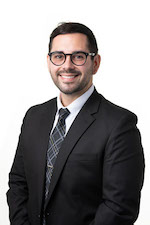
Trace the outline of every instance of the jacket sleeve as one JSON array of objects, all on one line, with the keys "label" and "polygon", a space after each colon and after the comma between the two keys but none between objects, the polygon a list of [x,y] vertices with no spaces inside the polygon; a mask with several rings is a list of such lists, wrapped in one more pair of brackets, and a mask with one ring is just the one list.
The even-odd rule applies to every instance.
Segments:
[{"label": "jacket sleeve", "polygon": [[144,159],[143,152],[139,130],[136,128],[137,118],[134,114],[128,113],[130,114],[122,117],[117,123],[115,127],[112,131],[106,146],[105,151],[103,170],[103,202],[99,206],[95,215],[94,220],[89,225],[132,225],[138,217],[140,200],[140,194],[143,183],[144,171]]},{"label": "jacket sleeve", "polygon": [[7,193],[7,199],[9,207],[9,211],[10,221],[11,225],[30,225],[30,223],[28,217],[27,209],[28,193],[28,187],[26,179],[26,177],[24,169],[24,163],[22,154],[23,142],[23,137],[24,123],[23,123],[20,136],[19,135],[19,140],[16,153],[14,160],[9,176],[9,189]]}]

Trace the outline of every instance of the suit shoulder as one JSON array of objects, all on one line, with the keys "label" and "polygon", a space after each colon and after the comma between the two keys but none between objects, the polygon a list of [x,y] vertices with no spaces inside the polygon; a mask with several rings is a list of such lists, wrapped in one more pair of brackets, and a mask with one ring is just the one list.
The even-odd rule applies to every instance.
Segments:
[{"label": "suit shoulder", "polygon": [[33,116],[37,114],[45,113],[45,112],[54,108],[54,106],[55,108],[57,103],[56,99],[58,98],[54,98],[52,99],[47,101],[43,103],[32,106],[27,110],[25,117],[33,115],[31,116]]},{"label": "suit shoulder", "polygon": [[134,113],[127,109],[117,105],[106,99],[102,96],[101,97],[101,102],[100,113],[102,113],[105,119],[106,118],[108,119],[106,120],[117,122],[119,120],[125,119],[125,120],[127,119],[132,121],[133,123],[133,120],[136,124],[137,122],[137,117]]}]

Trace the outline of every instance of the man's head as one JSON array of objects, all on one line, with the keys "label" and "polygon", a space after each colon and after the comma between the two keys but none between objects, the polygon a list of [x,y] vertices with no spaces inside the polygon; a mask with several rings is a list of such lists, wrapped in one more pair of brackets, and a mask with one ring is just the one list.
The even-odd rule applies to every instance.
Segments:
[{"label": "man's head", "polygon": [[48,65],[49,71],[55,84],[61,91],[61,96],[62,100],[69,97],[70,99],[74,100],[86,91],[87,91],[92,84],[92,80],[93,76],[97,71],[99,67],[100,63],[100,56],[97,54],[98,50],[95,38],[91,30],[85,26],[81,24],[75,23],[64,23],[55,29],[52,33],[50,38],[49,51],[47,58]]},{"label": "man's head", "polygon": [[55,28],[51,34],[50,38],[49,47],[49,52],[51,51],[52,43],[53,40],[57,35],[66,34],[81,33],[87,36],[88,44],[88,48],[90,52],[93,52],[97,54],[98,52],[98,48],[97,44],[96,39],[92,31],[86,26],[82,24],[78,23],[74,23],[68,22],[69,23],[64,23],[60,24],[57,28]]}]

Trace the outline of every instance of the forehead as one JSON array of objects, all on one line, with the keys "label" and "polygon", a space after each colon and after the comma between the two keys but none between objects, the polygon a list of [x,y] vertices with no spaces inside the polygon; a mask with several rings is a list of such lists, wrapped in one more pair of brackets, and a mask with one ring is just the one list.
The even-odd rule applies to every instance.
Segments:
[{"label": "forehead", "polygon": [[78,51],[88,51],[88,43],[87,36],[81,33],[75,33],[71,34],[62,34],[55,37],[52,42],[52,47],[51,51],[61,51],[69,53],[69,52]]}]

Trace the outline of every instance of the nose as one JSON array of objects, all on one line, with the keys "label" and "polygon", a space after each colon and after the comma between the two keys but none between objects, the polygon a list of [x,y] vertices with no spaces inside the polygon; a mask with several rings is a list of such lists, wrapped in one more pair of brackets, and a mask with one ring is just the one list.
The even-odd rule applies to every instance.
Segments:
[{"label": "nose", "polygon": [[63,65],[64,68],[74,68],[74,65],[71,60],[71,56],[70,55],[66,55],[66,59],[64,64]]}]

